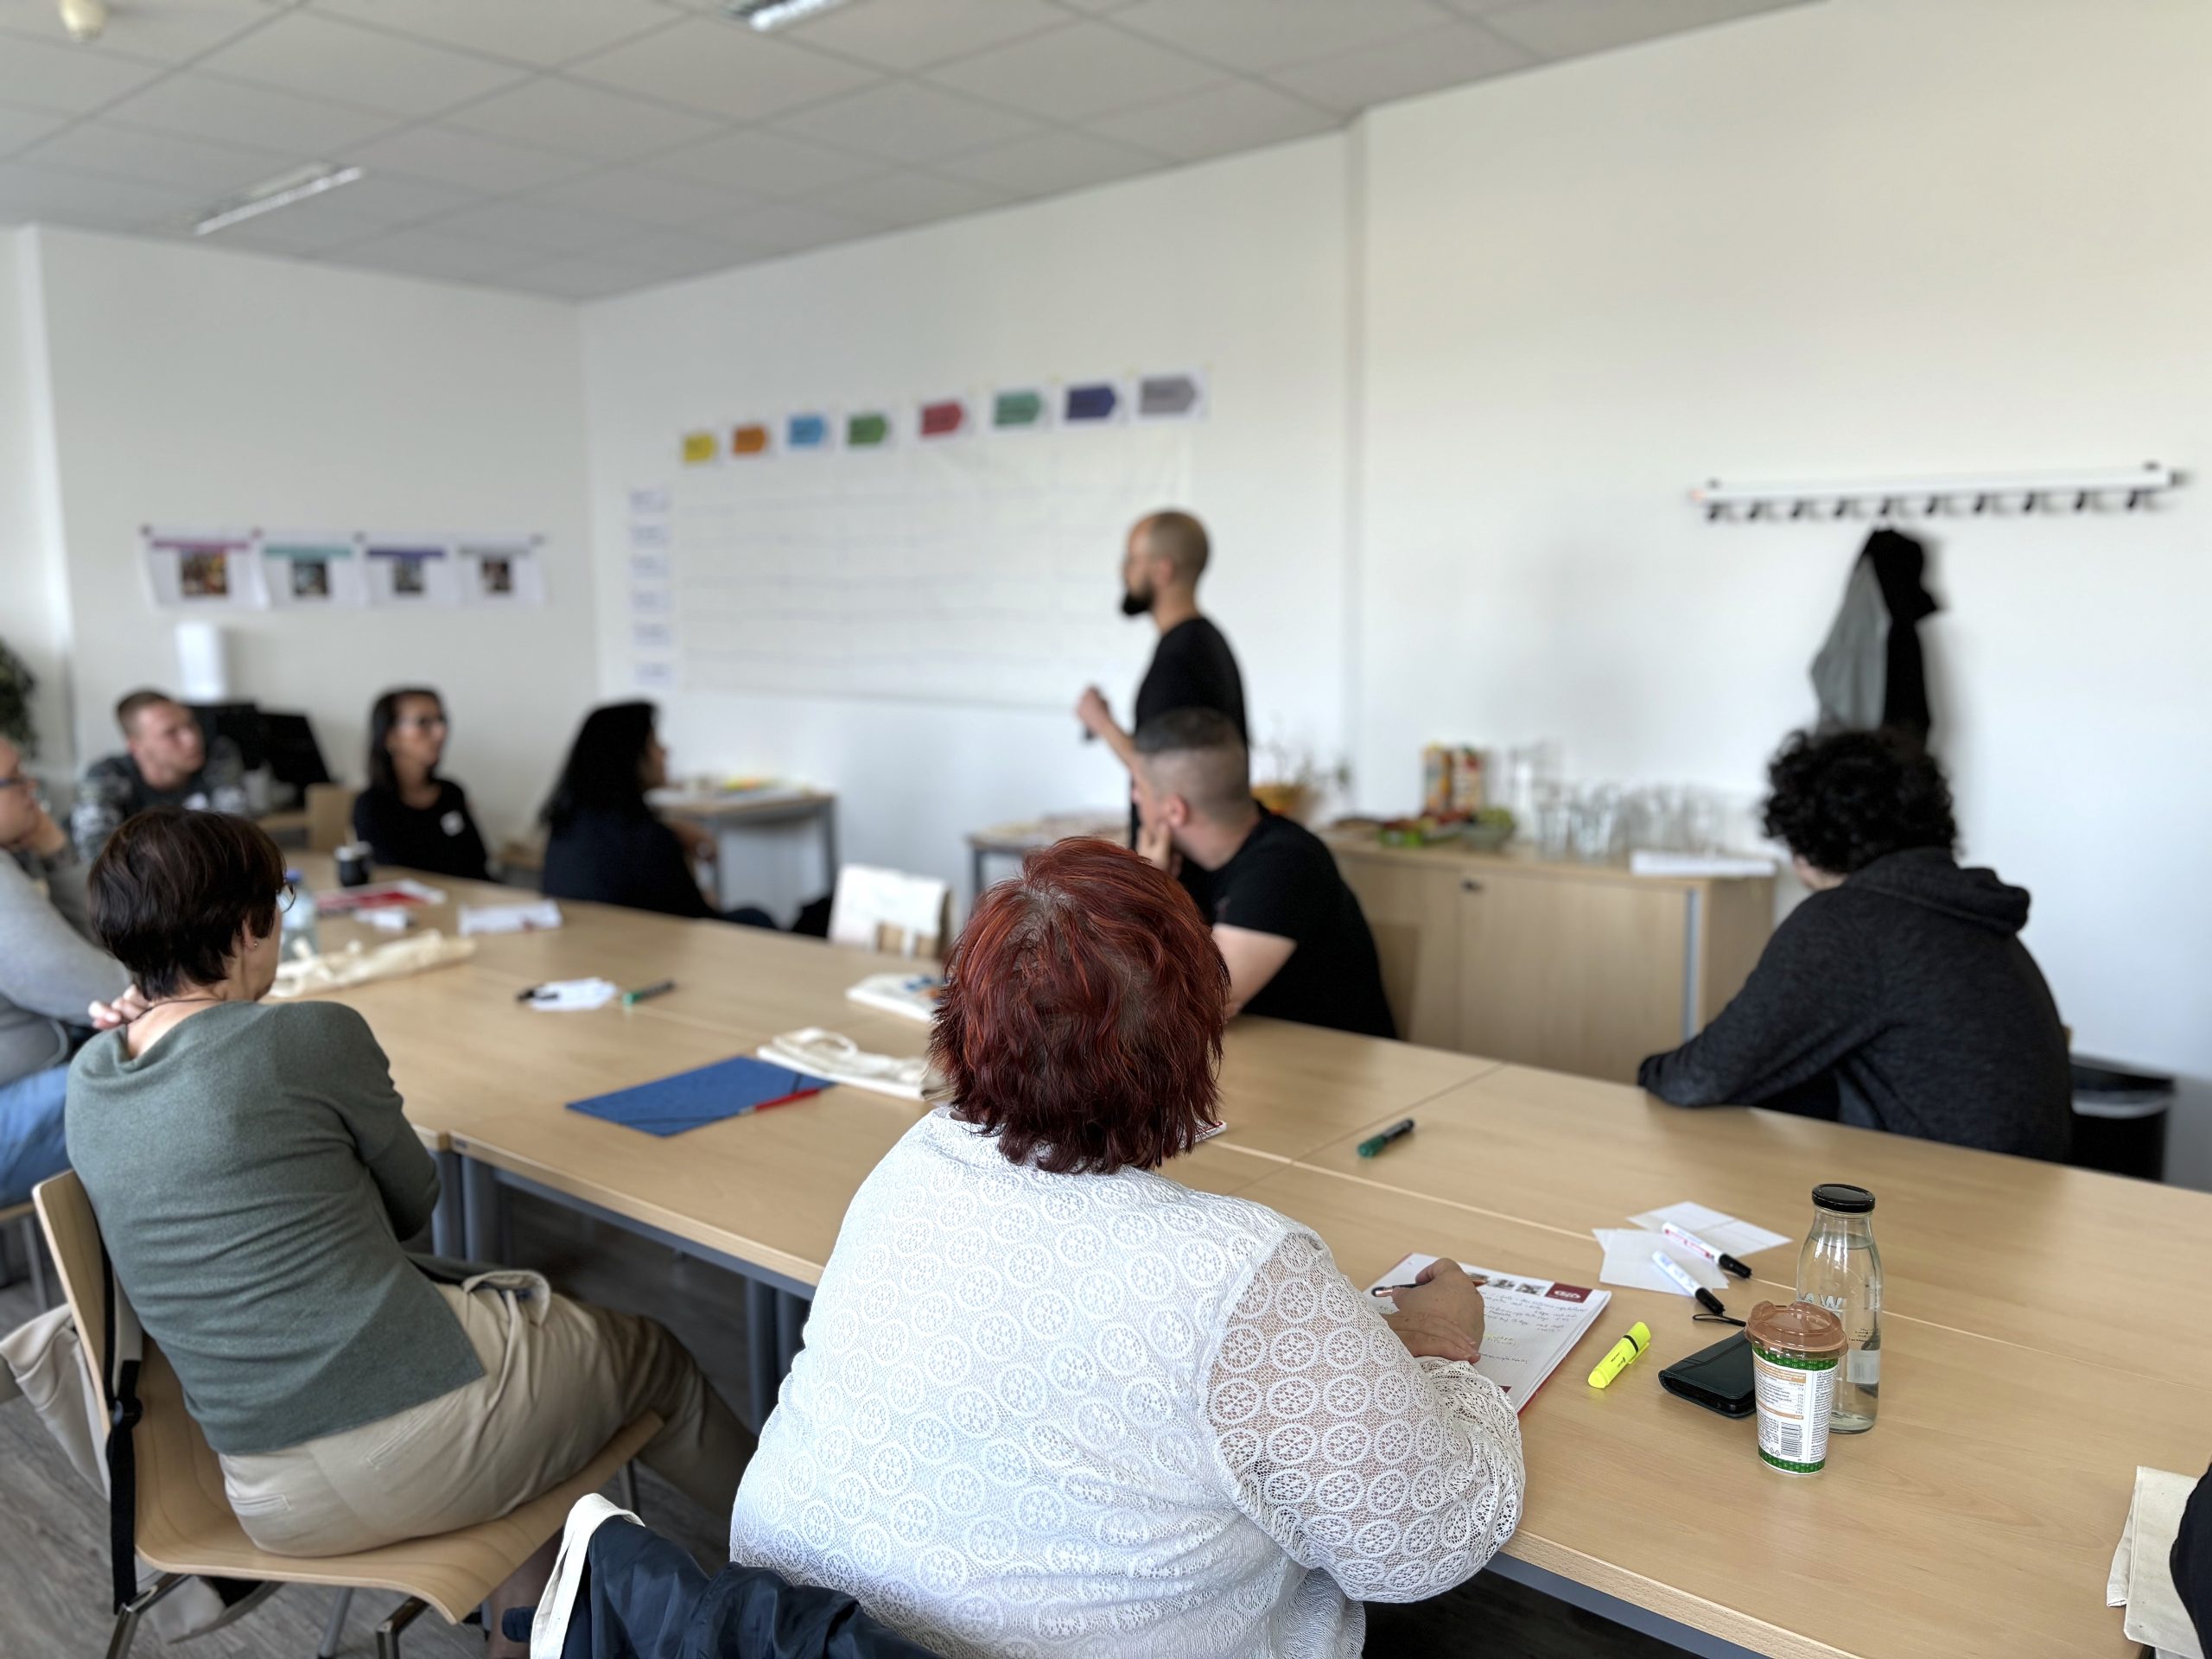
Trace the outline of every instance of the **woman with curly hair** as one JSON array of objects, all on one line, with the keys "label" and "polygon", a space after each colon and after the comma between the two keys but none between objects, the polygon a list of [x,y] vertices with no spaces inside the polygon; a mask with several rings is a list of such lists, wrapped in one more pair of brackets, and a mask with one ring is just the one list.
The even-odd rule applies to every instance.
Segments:
[{"label": "woman with curly hair", "polygon": [[1909,737],[1891,731],[1792,735],[1770,763],[1765,832],[1786,843],[1810,895],[1777,929],[1744,988],[1706,1030],[1678,1049],[1645,1059],[1637,1079],[1646,1090],[1677,1105],[1761,1104],[1955,1144],[2056,1160],[2069,1149],[2071,1112],[2067,1038],[2047,983],[2021,940],[2031,896],[1986,869],[1959,867],[1950,791],[1938,764]]}]

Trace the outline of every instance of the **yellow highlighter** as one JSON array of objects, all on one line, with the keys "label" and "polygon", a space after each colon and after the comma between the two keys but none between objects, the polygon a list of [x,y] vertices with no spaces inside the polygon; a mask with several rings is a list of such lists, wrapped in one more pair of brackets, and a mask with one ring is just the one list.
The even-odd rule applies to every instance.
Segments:
[{"label": "yellow highlighter", "polygon": [[1605,1389],[1649,1344],[1651,1335],[1647,1325],[1637,1320],[1625,1336],[1620,1339],[1591,1373],[1588,1381],[1592,1387]]}]

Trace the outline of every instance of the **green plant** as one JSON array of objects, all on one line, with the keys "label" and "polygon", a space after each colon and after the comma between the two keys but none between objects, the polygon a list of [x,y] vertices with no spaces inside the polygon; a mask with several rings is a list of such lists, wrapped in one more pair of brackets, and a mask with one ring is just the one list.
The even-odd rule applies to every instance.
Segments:
[{"label": "green plant", "polygon": [[28,758],[37,755],[37,740],[31,716],[30,700],[36,685],[35,677],[23,661],[0,642],[0,734],[14,743]]}]

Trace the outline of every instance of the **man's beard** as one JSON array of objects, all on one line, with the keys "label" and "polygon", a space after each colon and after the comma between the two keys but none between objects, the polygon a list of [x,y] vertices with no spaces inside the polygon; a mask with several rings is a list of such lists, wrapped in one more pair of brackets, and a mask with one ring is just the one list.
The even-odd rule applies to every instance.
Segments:
[{"label": "man's beard", "polygon": [[1122,613],[1125,617],[1133,618],[1144,616],[1152,611],[1155,596],[1148,591],[1141,594],[1134,591],[1126,591],[1121,601]]}]

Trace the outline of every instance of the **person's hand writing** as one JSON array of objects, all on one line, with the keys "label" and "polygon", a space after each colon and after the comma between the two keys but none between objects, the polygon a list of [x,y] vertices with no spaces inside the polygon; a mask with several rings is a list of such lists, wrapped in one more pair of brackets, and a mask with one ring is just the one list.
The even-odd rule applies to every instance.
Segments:
[{"label": "person's hand writing", "polygon": [[1484,1306],[1478,1282],[1452,1260],[1440,1259],[1421,1269],[1413,1286],[1397,1288],[1392,1294],[1398,1311],[1390,1322],[1410,1353],[1473,1362],[1479,1358],[1484,1328]]},{"label": "person's hand writing", "polygon": [[1177,874],[1180,863],[1180,857],[1173,846],[1172,830],[1166,824],[1140,825],[1136,849],[1147,861],[1170,875]]},{"label": "person's hand writing", "polygon": [[149,1005],[142,990],[133,983],[111,1003],[95,1001],[89,1005],[88,1014],[94,1031],[105,1032],[129,1023],[145,1014]]},{"label": "person's hand writing", "polygon": [[1077,719],[1093,735],[1103,737],[1114,724],[1109,705],[1101,690],[1094,685],[1086,688],[1079,698],[1075,710]]}]

